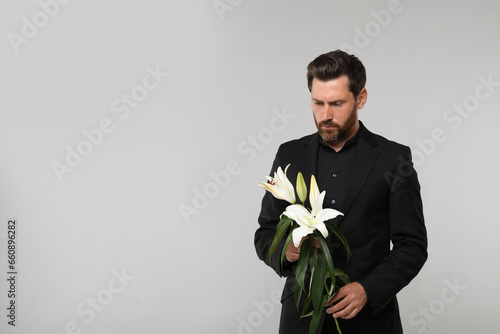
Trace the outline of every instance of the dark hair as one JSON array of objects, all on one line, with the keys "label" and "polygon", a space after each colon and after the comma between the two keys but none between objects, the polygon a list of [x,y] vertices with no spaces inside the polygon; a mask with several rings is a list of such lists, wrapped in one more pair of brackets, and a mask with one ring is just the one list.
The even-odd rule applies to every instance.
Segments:
[{"label": "dark hair", "polygon": [[345,51],[337,50],[320,55],[307,65],[307,78],[309,91],[311,91],[313,78],[316,78],[322,81],[327,81],[335,79],[343,75],[347,75],[349,82],[349,89],[356,98],[365,85],[366,81],[366,73],[365,68],[361,62],[356,56],[347,54]]}]

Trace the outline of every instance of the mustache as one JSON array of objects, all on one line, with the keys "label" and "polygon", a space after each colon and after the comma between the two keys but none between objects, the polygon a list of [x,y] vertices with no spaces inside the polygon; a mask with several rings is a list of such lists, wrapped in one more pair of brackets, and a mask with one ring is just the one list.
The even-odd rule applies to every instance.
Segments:
[{"label": "mustache", "polygon": [[339,125],[330,120],[326,120],[328,121],[322,121],[318,124],[321,126],[334,126],[338,128],[339,128]]}]

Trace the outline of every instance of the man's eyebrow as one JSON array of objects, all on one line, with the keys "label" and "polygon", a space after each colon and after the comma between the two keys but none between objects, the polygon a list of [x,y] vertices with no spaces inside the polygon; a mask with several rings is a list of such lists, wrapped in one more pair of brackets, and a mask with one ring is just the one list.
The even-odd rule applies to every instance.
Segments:
[{"label": "man's eyebrow", "polygon": [[[328,101],[326,102],[330,104],[333,103],[342,103],[348,101],[344,99],[336,99],[334,100]],[[323,104],[323,101],[315,98],[312,98],[313,101],[318,102],[322,102]]]}]

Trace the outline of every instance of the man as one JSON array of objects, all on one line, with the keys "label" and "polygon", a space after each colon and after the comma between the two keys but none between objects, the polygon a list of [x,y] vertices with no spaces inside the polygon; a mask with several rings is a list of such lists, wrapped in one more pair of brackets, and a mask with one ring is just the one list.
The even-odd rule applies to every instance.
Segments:
[{"label": "man", "polygon": [[[333,317],[338,320],[343,334],[403,334],[396,294],[417,275],[427,258],[427,240],[418,179],[411,160],[411,153],[409,148],[372,133],[358,120],[358,110],[363,108],[367,100],[365,68],[358,58],[339,50],[318,56],[307,66],[308,87],[310,91],[313,115],[319,132],[281,145],[277,153],[271,172],[276,171],[279,166],[283,168],[291,164],[286,175],[295,186],[297,172],[302,172],[306,181],[315,174],[320,191],[326,190],[324,206],[338,210],[345,215],[334,220],[346,238],[352,254],[347,263],[347,255],[339,240],[331,233],[327,239],[335,265],[345,271],[352,282],[343,286],[326,309],[317,333],[337,333]],[[288,204],[265,192],[258,221],[260,226],[255,235],[255,245],[258,256],[276,271],[280,276],[287,277],[282,297],[282,309],[279,333],[288,334],[308,333],[310,318],[301,319],[293,298],[294,273],[300,250],[291,243],[287,249],[283,269],[280,263],[280,251],[276,251],[269,264],[269,250],[279,218]]]}]

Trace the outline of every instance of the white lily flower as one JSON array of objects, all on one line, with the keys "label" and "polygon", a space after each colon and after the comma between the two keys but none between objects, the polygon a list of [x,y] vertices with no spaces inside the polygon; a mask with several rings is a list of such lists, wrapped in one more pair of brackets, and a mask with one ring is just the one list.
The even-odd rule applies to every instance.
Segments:
[{"label": "white lily flower", "polygon": [[328,230],[324,222],[343,214],[336,210],[330,208],[322,209],[323,202],[326,192],[324,191],[316,197],[312,210],[311,212],[301,205],[292,205],[288,206],[283,214],[298,223],[299,227],[293,230],[292,237],[295,247],[298,247],[302,238],[312,233],[317,229],[325,238],[329,236]]},{"label": "white lily flower", "polygon": [[263,188],[270,192],[272,195],[278,199],[284,200],[292,204],[296,203],[295,202],[295,191],[292,184],[285,175],[290,165],[289,163],[284,172],[279,166],[277,172],[274,173],[274,178],[267,176],[265,177],[270,183],[262,182],[259,186]]}]

